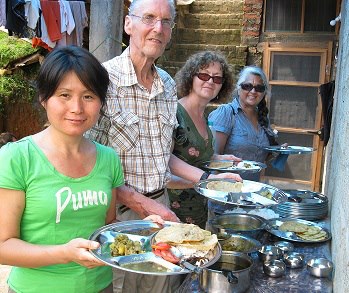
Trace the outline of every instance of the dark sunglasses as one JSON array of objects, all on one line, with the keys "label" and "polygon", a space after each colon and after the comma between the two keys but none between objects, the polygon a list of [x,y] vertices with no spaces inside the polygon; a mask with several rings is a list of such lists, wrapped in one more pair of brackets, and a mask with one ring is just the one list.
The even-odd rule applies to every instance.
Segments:
[{"label": "dark sunglasses", "polygon": [[206,81],[209,81],[212,77],[213,82],[216,84],[222,84],[224,82],[224,78],[220,76],[210,76],[209,74],[205,73],[196,73],[195,76],[197,76],[200,80],[208,82]]},{"label": "dark sunglasses", "polygon": [[251,92],[250,91],[254,88],[256,92],[262,93],[265,92],[266,88],[264,85],[257,85],[253,86],[253,84],[249,83],[241,83],[240,86],[243,90],[247,91]]}]

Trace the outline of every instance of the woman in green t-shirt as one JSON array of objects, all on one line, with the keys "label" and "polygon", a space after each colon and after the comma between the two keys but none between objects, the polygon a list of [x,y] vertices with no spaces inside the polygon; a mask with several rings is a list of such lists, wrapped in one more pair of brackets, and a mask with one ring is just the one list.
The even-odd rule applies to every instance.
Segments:
[{"label": "woman in green t-shirt", "polygon": [[94,56],[85,49],[69,46],[56,49],[45,58],[37,78],[37,87],[40,104],[45,108],[50,125],[41,132],[4,145],[0,151],[0,263],[13,266],[8,282],[11,292],[35,293],[40,292],[82,292],[86,293],[111,292],[112,271],[88,251],[96,248],[100,243],[87,240],[94,231],[115,219],[117,189],[124,185],[123,173],[119,158],[113,149],[86,139],[83,134],[96,123],[105,100],[109,79],[107,72]]}]

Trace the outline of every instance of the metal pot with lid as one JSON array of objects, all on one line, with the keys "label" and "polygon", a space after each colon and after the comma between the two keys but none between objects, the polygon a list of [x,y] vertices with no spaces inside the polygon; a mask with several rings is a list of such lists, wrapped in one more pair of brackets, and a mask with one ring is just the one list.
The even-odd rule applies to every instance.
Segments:
[{"label": "metal pot with lid", "polygon": [[230,293],[239,293],[246,292],[250,285],[250,273],[253,263],[253,259],[244,253],[234,252],[223,252],[219,260],[214,264],[206,268],[204,268],[199,276],[200,285],[202,289],[209,293],[213,292]]}]

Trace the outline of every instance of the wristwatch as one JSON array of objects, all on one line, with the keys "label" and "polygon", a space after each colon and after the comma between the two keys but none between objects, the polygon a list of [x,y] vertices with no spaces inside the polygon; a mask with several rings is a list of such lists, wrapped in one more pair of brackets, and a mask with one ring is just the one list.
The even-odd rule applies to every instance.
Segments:
[{"label": "wristwatch", "polygon": [[211,175],[210,172],[206,171],[207,172],[204,172],[200,178],[200,182],[202,180],[205,180]]}]

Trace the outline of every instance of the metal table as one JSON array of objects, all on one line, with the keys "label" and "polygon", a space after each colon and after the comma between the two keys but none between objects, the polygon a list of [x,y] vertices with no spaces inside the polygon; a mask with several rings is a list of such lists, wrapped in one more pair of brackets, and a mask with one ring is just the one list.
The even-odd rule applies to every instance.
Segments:
[{"label": "metal table", "polygon": [[[284,276],[277,278],[270,277],[264,274],[262,264],[258,257],[257,253],[254,253],[250,256],[254,259],[254,264],[251,270],[251,285],[247,293],[311,293],[315,292],[328,293],[332,292],[332,280],[329,278],[320,278],[314,277],[307,272],[306,263],[303,268],[295,269],[291,269],[287,268]],[[305,262],[311,258],[320,257],[324,257],[331,260],[330,251],[330,241],[320,243],[313,243],[309,244],[293,242],[295,252],[303,253],[305,256]],[[176,293],[185,293],[189,292],[198,293],[204,293],[205,291],[200,288],[199,282],[197,276],[193,275],[188,275],[183,283]],[[262,244],[272,244],[283,239],[279,238],[266,232],[261,239]],[[324,222],[327,227],[330,225],[328,220]]]}]

